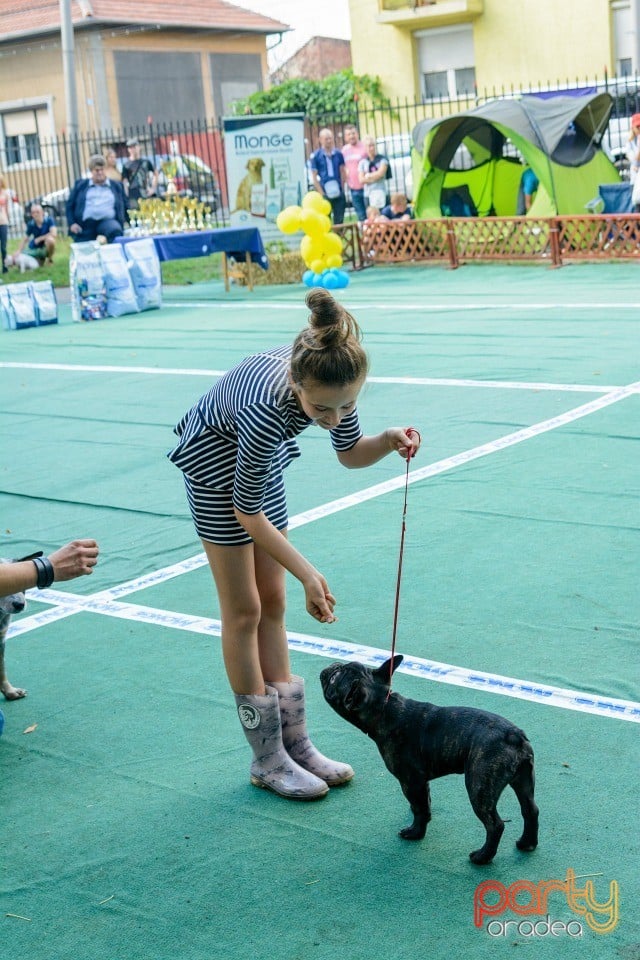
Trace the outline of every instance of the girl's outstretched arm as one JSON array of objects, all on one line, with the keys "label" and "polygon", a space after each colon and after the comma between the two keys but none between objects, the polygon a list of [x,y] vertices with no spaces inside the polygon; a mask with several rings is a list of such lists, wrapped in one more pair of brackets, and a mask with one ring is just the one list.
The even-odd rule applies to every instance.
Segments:
[{"label": "girl's outstretched arm", "polygon": [[421,441],[420,434],[413,428],[405,428],[396,427],[390,428],[375,436],[362,436],[350,450],[344,451],[338,451],[337,455],[341,464],[348,468],[356,468],[365,467],[375,463],[390,453],[396,451],[405,459],[415,456]]}]

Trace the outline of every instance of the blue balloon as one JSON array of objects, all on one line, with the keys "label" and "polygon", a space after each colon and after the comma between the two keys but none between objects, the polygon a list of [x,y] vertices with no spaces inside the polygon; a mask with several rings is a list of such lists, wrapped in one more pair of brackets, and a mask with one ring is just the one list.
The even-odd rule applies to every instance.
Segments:
[{"label": "blue balloon", "polygon": [[311,285],[313,287],[324,287],[324,280],[322,274],[314,274]]},{"label": "blue balloon", "polygon": [[335,274],[330,272],[323,279],[324,288],[329,290],[332,289],[338,289],[340,285],[340,281],[338,277],[335,276]]},{"label": "blue balloon", "polygon": [[338,289],[346,288],[349,284],[350,280],[349,275],[345,272],[341,270],[336,270],[335,273],[337,274],[338,284]]},{"label": "blue balloon", "polygon": [[306,270],[303,274],[302,281],[307,287],[311,287],[313,284],[313,279],[315,275],[312,270]]}]

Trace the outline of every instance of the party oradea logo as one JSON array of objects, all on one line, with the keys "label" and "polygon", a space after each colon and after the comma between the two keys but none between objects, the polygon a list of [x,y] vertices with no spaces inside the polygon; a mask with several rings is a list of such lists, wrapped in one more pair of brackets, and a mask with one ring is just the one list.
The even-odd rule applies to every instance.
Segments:
[{"label": "party oradea logo", "polygon": [[[506,887],[501,881],[485,880],[477,886],[474,895],[474,925],[485,930],[490,937],[497,938],[518,935],[525,938],[555,938],[562,937],[581,938],[590,930],[598,934],[608,934],[614,930],[619,920],[619,888],[616,879],[609,882],[608,899],[598,900],[594,880],[589,878],[602,875],[596,874],[576,876],[575,871],[569,867],[563,880],[543,880],[536,883],[526,880],[518,880]],[[568,916],[562,909],[567,906],[575,917]],[[584,880],[584,887],[577,883]]]}]

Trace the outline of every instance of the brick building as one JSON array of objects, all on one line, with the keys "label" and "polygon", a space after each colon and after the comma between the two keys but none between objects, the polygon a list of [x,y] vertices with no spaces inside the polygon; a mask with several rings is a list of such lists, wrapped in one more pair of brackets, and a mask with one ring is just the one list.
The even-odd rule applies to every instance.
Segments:
[{"label": "brick building", "polygon": [[277,70],[270,77],[271,85],[278,85],[288,79],[301,79],[320,80],[338,71],[351,67],[351,42],[347,40],[325,37],[313,37],[306,43]]}]

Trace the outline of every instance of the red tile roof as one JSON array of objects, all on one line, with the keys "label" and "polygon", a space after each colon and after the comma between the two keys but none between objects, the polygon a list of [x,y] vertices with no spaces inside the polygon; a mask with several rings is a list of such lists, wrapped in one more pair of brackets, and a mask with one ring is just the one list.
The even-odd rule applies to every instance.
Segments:
[{"label": "red tile roof", "polygon": [[[74,26],[80,27],[92,24],[141,26],[145,25],[230,32],[246,32],[266,35],[290,30],[287,25],[223,0],[126,0],[72,0],[71,9]],[[0,0],[0,43],[28,36],[58,32],[60,28],[60,0]]]}]

